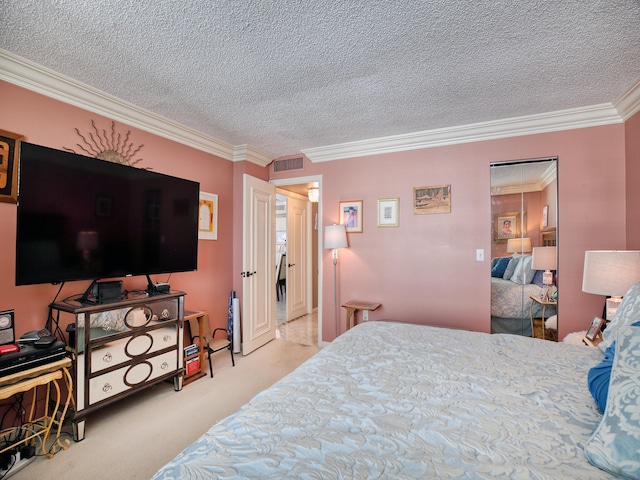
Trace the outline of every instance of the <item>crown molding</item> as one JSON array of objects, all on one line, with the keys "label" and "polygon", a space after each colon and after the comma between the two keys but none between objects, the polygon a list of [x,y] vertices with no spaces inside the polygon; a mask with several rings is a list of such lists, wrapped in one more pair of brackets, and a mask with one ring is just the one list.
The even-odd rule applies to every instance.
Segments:
[{"label": "crown molding", "polygon": [[322,147],[304,149],[303,153],[313,162],[322,162],[347,158],[443,146],[551,132],[604,125],[623,122],[615,107],[608,103],[588,107],[571,109],[540,114],[458,126],[387,137],[383,137]]},{"label": "crown molding", "polygon": [[243,145],[236,145],[234,148],[234,152],[233,161],[248,161],[263,167],[265,167],[273,161],[275,157],[270,154],[250,145],[245,144]]},{"label": "crown molding", "polygon": [[[60,101],[129,125],[159,136],[217,156],[230,161],[246,160],[263,166],[265,154],[245,145],[238,148],[146,110],[113,96],[13,54],[0,48],[0,79]],[[247,157],[243,158],[241,151],[247,152]]]},{"label": "crown molding", "polygon": [[624,121],[628,120],[632,116],[640,111],[640,76],[625,92],[624,92],[613,102],[617,110]]},{"label": "crown molding", "polygon": [[[432,130],[305,149],[301,151],[314,163],[340,159],[505,138],[604,125],[623,122],[640,110],[640,78],[612,103],[534,115]],[[15,55],[0,48],[0,79],[55,99],[104,116],[162,137],[217,156],[230,161],[247,161],[266,167],[274,157],[249,145],[231,145],[124,101],[113,96]]]}]

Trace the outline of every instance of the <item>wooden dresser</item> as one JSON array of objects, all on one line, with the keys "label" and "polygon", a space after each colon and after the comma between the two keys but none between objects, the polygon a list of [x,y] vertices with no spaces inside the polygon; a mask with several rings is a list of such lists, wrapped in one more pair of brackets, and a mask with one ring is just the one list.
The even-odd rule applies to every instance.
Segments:
[{"label": "wooden dresser", "polygon": [[165,380],[173,380],[175,391],[182,390],[184,313],[184,292],[171,292],[152,296],[142,295],[138,297],[106,304],[85,306],[65,302],[50,304],[51,317],[58,325],[75,324],[75,334],[70,334],[69,349],[73,356],[74,398],[73,426],[74,438],[77,442],[84,438],[85,423],[87,415],[126,396],[133,394]]}]

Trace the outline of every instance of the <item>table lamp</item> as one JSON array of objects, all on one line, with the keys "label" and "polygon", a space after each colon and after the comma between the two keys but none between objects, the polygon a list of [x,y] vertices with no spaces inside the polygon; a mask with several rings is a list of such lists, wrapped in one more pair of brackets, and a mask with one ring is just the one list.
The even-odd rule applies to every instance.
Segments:
[{"label": "table lamp", "polygon": [[520,237],[518,238],[508,239],[507,244],[507,253],[521,253],[530,252],[532,249],[531,242],[530,238],[526,237]]},{"label": "table lamp", "polygon": [[609,296],[612,296],[606,300],[606,320],[612,321],[624,295],[630,287],[640,280],[640,251],[604,250],[600,251],[585,251],[582,290],[586,293]]},{"label": "table lamp", "polygon": [[548,247],[534,247],[532,250],[532,264],[531,268],[535,270],[544,270],[543,277],[543,291],[541,297],[545,300],[549,300],[549,289],[553,283],[553,275],[551,271],[557,269],[556,250],[556,246],[550,246]]}]

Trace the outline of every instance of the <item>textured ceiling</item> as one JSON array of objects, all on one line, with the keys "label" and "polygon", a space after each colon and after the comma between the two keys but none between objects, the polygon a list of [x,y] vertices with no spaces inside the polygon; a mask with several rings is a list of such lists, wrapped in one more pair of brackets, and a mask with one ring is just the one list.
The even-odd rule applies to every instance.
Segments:
[{"label": "textured ceiling", "polygon": [[640,77],[640,3],[636,0],[521,0],[431,1],[281,0],[269,1],[81,0],[3,0],[0,48],[214,138],[235,145],[248,144],[276,156],[294,154],[308,148],[536,114],[612,102]]}]

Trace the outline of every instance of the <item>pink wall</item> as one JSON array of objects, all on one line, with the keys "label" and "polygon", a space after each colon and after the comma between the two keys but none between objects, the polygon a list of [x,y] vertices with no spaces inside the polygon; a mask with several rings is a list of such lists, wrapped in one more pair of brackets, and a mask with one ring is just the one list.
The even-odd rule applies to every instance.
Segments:
[{"label": "pink wall", "polygon": [[[186,291],[185,304],[187,309],[207,310],[216,325],[227,325],[227,297],[232,285],[232,219],[233,193],[232,185],[233,163],[209,154],[116,122],[116,131],[124,133],[131,130],[130,141],[136,145],[144,145],[135,158],[144,159],[137,166],[150,167],[155,171],[201,182],[201,191],[219,194],[218,241],[199,240],[198,272],[178,273],[171,275],[170,282],[173,289]],[[25,141],[58,149],[65,147],[73,148],[80,140],[74,129],[78,128],[81,133],[92,131],[91,120],[95,120],[97,128],[111,131],[111,120],[7,83],[0,82],[3,101],[3,122],[0,128],[23,134]],[[48,284],[16,287],[14,279],[15,263],[16,204],[0,203],[0,229],[3,233],[1,242],[0,265],[0,309],[14,309],[16,317],[16,335],[45,325],[48,305],[54,298],[60,286]],[[90,282],[71,282],[64,286],[59,299],[83,292]],[[141,276],[125,279],[125,288],[144,288],[147,280]],[[154,276],[154,280],[166,280],[168,276]]]},{"label": "pink wall", "polygon": [[640,159],[640,112],[638,112],[625,123],[626,168],[625,176],[626,180],[626,201],[627,249],[640,249]]},{"label": "pink wall", "polygon": [[[349,234],[349,249],[341,249],[338,270],[338,304],[353,299],[379,301],[383,306],[370,314],[370,319],[388,319],[485,331],[490,330],[490,254],[492,246],[491,230],[490,163],[496,161],[559,156],[558,170],[559,311],[559,338],[573,331],[584,330],[594,316],[602,311],[603,298],[583,293],[581,287],[584,251],[591,249],[625,249],[625,180],[624,125],[611,125],[599,127],[395,153],[312,164],[308,161],[300,175],[322,175],[323,226],[338,221],[338,202],[342,200],[363,200],[363,234]],[[411,202],[413,186],[451,184],[452,210],[450,214],[413,215]],[[330,251],[325,251],[323,258],[323,339],[330,340],[333,336],[333,268]],[[400,197],[399,228],[378,228],[376,218],[377,198]],[[475,257],[477,248],[485,249],[485,262],[477,262]],[[344,309],[340,309],[339,326],[343,332]],[[272,173],[273,178],[287,178],[286,172]]]},{"label": "pink wall", "polygon": [[[337,222],[339,200],[364,200],[364,233],[349,235],[350,248],[341,251],[339,266],[339,303],[355,298],[381,301],[382,307],[371,314],[371,319],[390,319],[484,331],[490,331],[490,288],[489,271],[491,244],[490,163],[495,161],[558,156],[559,250],[560,338],[570,332],[583,329],[601,309],[603,298],[581,292],[582,263],[585,249],[621,249],[640,245],[636,187],[639,170],[640,114],[624,124],[443,147],[305,165],[304,175],[323,175],[323,215],[320,226]],[[242,173],[268,179],[268,171],[252,164],[236,164],[142,131],[117,124],[118,129],[131,130],[133,143],[145,144],[139,155],[153,170],[199,181],[203,191],[219,194],[219,240],[199,242],[198,272],[172,275],[171,287],[187,291],[186,308],[209,310],[216,326],[225,324],[227,296],[232,287],[239,291],[242,236]],[[6,83],[0,83],[3,94],[3,129],[25,134],[27,141],[57,148],[77,143],[74,127],[87,132],[94,118],[101,128],[110,128],[110,120]],[[0,228],[4,234],[0,259],[0,308],[15,308],[17,334],[43,325],[47,306],[57,292],[57,285],[14,286],[15,205],[0,203]],[[452,208],[451,214],[413,215],[411,200],[413,186],[451,184]],[[333,267],[328,250],[323,253],[323,340],[333,339]],[[400,225],[397,229],[376,227],[377,198],[400,197]],[[75,282],[64,287],[61,297],[81,292],[89,282]],[[474,254],[479,247],[485,250],[485,262],[476,262]],[[143,279],[130,279],[139,287]],[[272,177],[287,178],[286,172]]]}]

